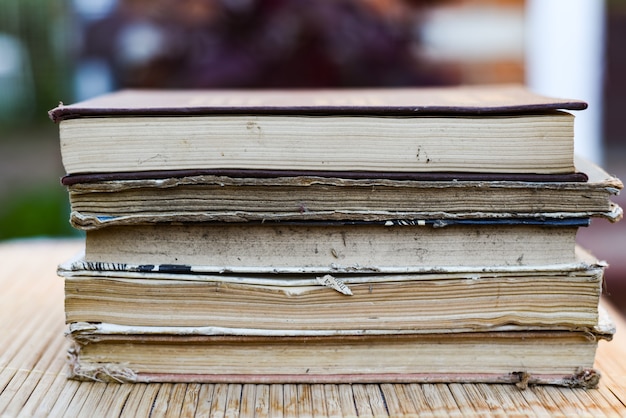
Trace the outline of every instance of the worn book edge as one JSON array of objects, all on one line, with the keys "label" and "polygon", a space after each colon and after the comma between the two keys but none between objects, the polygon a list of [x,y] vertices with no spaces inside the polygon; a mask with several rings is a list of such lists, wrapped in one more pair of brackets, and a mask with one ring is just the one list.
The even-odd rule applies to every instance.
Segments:
[{"label": "worn book edge", "polygon": [[452,329],[437,331],[420,332],[419,330],[393,329],[352,329],[337,330],[267,329],[219,327],[214,326],[196,327],[161,326],[133,326],[108,323],[96,323],[78,322],[69,324],[66,335],[76,342],[82,344],[97,342],[108,337],[115,338],[127,336],[136,336],[160,338],[183,337],[199,338],[203,337],[241,337],[270,338],[345,337],[355,338],[365,336],[413,335],[417,334],[442,336],[455,334],[471,337],[478,335],[497,335],[533,333],[560,333],[575,332],[584,334],[591,341],[598,339],[611,340],[616,331],[613,321],[605,308],[600,304],[598,308],[598,324],[592,328],[587,327],[560,329],[547,329],[541,326],[529,327],[522,330],[513,326],[503,326],[493,330],[476,332],[465,329],[460,331]]},{"label": "worn book edge", "polygon": [[[147,210],[129,214],[107,214],[76,209],[71,211],[69,222],[78,229],[91,230],[113,225],[126,225],[165,222],[176,219],[186,222],[198,222],[303,221],[329,220],[362,221],[378,222],[396,218],[405,220],[418,219],[445,220],[483,218],[499,219],[532,217],[549,219],[595,217],[602,217],[612,222],[618,222],[623,215],[622,208],[608,200],[611,195],[617,195],[623,187],[622,182],[596,165],[578,156],[576,160],[577,169],[584,171],[587,182],[534,182],[498,180],[490,181],[469,181],[458,179],[450,181],[400,181],[385,179],[355,179],[301,176],[297,177],[258,178],[203,175],[182,177],[150,178],[130,180],[97,180],[91,177],[84,182],[67,183],[71,201],[75,198],[87,203],[91,193],[110,193],[113,198],[116,192],[131,192],[138,189],[138,198],[150,199],[151,194],[168,193],[168,189],[176,190],[178,186],[208,187],[240,187],[243,194],[247,187],[270,187],[274,190],[281,187],[295,187],[302,190],[304,197],[309,188],[321,187],[325,194],[331,188],[357,190],[361,188],[365,193],[372,188],[396,190],[399,195],[404,190],[427,190],[449,192],[494,189],[536,189],[557,195],[563,191],[574,192],[582,196],[586,191],[606,193],[602,200],[603,206],[595,210],[584,210],[531,212],[517,211],[513,212],[489,211],[446,211],[445,207],[430,211],[366,210],[342,209],[340,202],[335,210],[314,209],[291,202],[294,209],[277,212],[242,208],[238,210],[214,209],[201,211],[185,209],[166,211],[162,208],[157,212]],[[147,178],[152,174],[144,172]]]},{"label": "worn book edge", "polygon": [[[186,280],[198,280],[285,286],[300,286],[321,285],[316,278],[291,277],[283,278],[274,274],[334,274],[351,273],[340,278],[345,284],[381,281],[390,281],[415,280],[415,274],[425,275],[434,274],[440,278],[445,275],[461,275],[512,274],[533,274],[540,272],[556,274],[594,269],[604,269],[608,264],[604,261],[598,260],[578,245],[575,250],[578,261],[573,263],[559,263],[544,265],[516,266],[492,266],[488,265],[470,266],[412,266],[394,268],[390,267],[381,268],[358,266],[325,266],[305,268],[299,267],[274,267],[269,270],[264,266],[250,267],[197,265],[159,264],[144,265],[110,262],[89,262],[84,259],[84,250],[58,266],[57,273],[63,277],[77,277],[82,276],[103,277],[152,278]],[[358,276],[354,274],[362,272],[363,276]]]},{"label": "worn book edge", "polygon": [[339,186],[363,186],[430,187],[434,188],[455,187],[484,187],[486,182],[498,187],[550,187],[544,183],[558,183],[557,187],[568,187],[567,183],[591,183],[598,187],[606,187],[609,193],[616,194],[624,187],[622,181],[609,174],[599,166],[576,154],[574,161],[576,170],[573,174],[470,173],[450,172],[417,172],[413,173],[379,172],[294,171],[278,170],[183,170],[141,171],[105,173],[67,174],[61,178],[61,183],[77,191],[105,190],[107,186],[116,189],[143,187],[168,188],[181,184],[273,185],[298,185],[305,186],[316,184]]},{"label": "worn book edge", "polygon": [[82,364],[75,349],[69,349],[68,354],[69,378],[77,380],[101,382],[122,383],[195,383],[290,384],[325,384],[406,383],[445,383],[470,383],[513,384],[523,390],[530,386],[541,385],[559,386],[571,388],[593,389],[598,387],[601,376],[600,372],[592,368],[580,368],[575,374],[540,374],[521,371],[513,371],[507,374],[498,374],[478,373],[472,374],[454,373],[441,373],[361,374],[331,374],[325,375],[281,374],[277,375],[267,374],[260,375],[250,374],[178,374],[137,373],[132,369],[119,364]]},{"label": "worn book edge", "polygon": [[84,183],[90,183],[127,180],[132,181],[171,178],[202,177],[220,177],[264,179],[298,177],[311,177],[335,179],[358,180],[418,181],[425,182],[472,181],[476,182],[495,181],[526,182],[545,182],[549,183],[564,182],[585,182],[589,179],[584,172],[577,172],[569,174],[513,173],[431,172],[358,171],[284,170],[240,169],[180,169],[174,170],[131,171],[104,173],[79,173],[67,174],[61,178],[61,183],[66,186]]},{"label": "worn book edge", "polygon": [[[204,383],[208,382],[277,383],[356,383],[377,382],[452,383],[512,383],[523,389],[531,385],[543,384],[583,388],[596,388],[600,379],[600,373],[592,368],[581,368],[572,374],[552,374],[530,373],[523,370],[515,371],[505,374],[483,373],[389,373],[319,374],[282,374],[278,375],[266,374],[229,374],[139,373],[123,364],[115,363],[85,363],[80,360],[81,346],[109,338],[120,338],[124,340],[124,330],[112,324],[70,324],[69,337],[73,343],[68,352],[69,377],[80,380],[107,382],[171,382]],[[220,334],[215,337],[212,330],[208,336],[197,331],[185,335],[167,333],[171,330],[160,329],[154,334],[150,332],[142,334],[144,327],[134,328],[128,336],[148,340],[153,339],[166,341],[175,338],[189,338],[194,341],[201,341],[205,338],[229,339],[248,338],[269,338],[268,343],[273,339],[294,338],[363,338],[368,334],[321,336],[313,334],[292,336],[274,336],[266,333],[260,337],[251,336],[248,329],[242,338],[236,330],[231,330],[232,334]],[[615,327],[604,309],[600,307],[600,319],[596,329],[583,332],[586,338],[592,342],[602,339],[610,340],[615,331]],[[477,333],[469,338],[481,335],[486,336],[493,333]],[[543,331],[557,335],[563,331]],[[526,334],[532,336],[532,331],[521,332],[518,335]]]},{"label": "worn book edge", "polygon": [[107,94],[81,102],[68,105],[61,103],[49,112],[49,117],[55,122],[78,117],[139,115],[144,116],[177,115],[182,116],[216,114],[344,115],[380,115],[403,116],[450,114],[455,115],[473,115],[542,112],[559,109],[572,110],[585,110],[588,104],[581,100],[555,98],[539,95],[518,84],[484,85],[416,88],[309,89],[275,90],[150,90],[128,89]]},{"label": "worn book edge", "polygon": [[613,223],[623,219],[623,210],[618,204],[610,203],[610,210],[605,212],[527,212],[522,213],[502,212],[416,212],[368,211],[346,210],[290,212],[283,213],[237,210],[239,211],[195,211],[151,213],[114,216],[104,216],[74,211],[70,212],[70,222],[75,228],[87,231],[115,225],[149,224],[167,222],[201,223],[208,222],[222,222],[237,223],[260,222],[264,223],[273,222],[285,223],[290,222],[321,222],[339,224],[369,223],[393,225],[417,225],[421,222],[441,226],[488,219],[492,224],[499,223],[520,224],[534,220],[534,224],[542,223],[546,225],[551,223],[565,225],[568,220],[584,227],[591,217],[604,218]]},{"label": "worn book edge", "polygon": [[80,344],[87,344],[102,341],[108,338],[115,339],[133,338],[138,337],[148,340],[152,338],[156,341],[172,338],[189,338],[202,341],[202,337],[247,338],[272,339],[287,338],[329,338],[337,337],[354,338],[372,336],[404,336],[419,335],[427,337],[452,335],[469,337],[512,334],[523,335],[537,333],[582,333],[591,341],[598,339],[610,340],[616,331],[615,327],[605,309],[598,307],[598,324],[592,328],[586,327],[568,328],[564,327],[554,328],[543,326],[526,326],[522,328],[512,325],[503,325],[484,331],[474,331],[465,329],[426,330],[392,329],[271,329],[247,328],[236,328],[213,326],[133,326],[99,322],[95,323],[77,322],[69,324],[67,334],[71,340]]}]

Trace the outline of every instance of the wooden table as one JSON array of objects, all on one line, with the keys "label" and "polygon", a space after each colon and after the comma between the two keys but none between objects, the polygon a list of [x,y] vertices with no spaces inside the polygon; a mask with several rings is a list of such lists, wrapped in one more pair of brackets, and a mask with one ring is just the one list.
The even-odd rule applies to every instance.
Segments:
[{"label": "wooden table", "polygon": [[61,416],[115,417],[164,416],[398,416],[406,415],[433,416],[477,415],[488,416],[626,416],[626,323],[612,310],[619,331],[612,342],[600,342],[596,365],[603,375],[599,389],[589,390],[539,386],[521,390],[512,385],[462,384],[243,385],[235,384],[125,384],[80,382],[66,379],[63,298],[63,281],[55,275],[56,265],[78,251],[82,243],[77,240],[29,240],[0,244],[0,417]]}]

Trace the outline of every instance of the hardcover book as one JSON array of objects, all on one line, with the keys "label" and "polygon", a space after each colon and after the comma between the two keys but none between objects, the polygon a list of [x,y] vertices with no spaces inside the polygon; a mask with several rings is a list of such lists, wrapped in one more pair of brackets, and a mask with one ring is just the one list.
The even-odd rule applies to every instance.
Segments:
[{"label": "hardcover book", "polygon": [[373,223],[294,222],[290,223],[261,222],[231,223],[218,222],[188,223],[181,217],[176,224],[126,225],[90,230],[86,232],[85,261],[93,264],[168,265],[182,270],[192,268],[197,272],[314,273],[369,272],[395,273],[416,272],[439,267],[462,266],[524,266],[575,262],[576,235],[579,227],[588,225],[589,219],[556,219],[548,221],[534,218],[526,219],[465,220],[429,222],[420,220],[409,222],[404,220]]},{"label": "hardcover book", "polygon": [[68,322],[104,322],[124,325],[247,328],[271,330],[341,330],[359,333],[364,330],[395,331],[401,330],[417,333],[541,329],[592,329],[598,321],[598,305],[601,292],[604,265],[579,248],[577,262],[563,263],[555,259],[554,264],[527,266],[476,267],[458,266],[445,267],[435,266],[420,272],[399,274],[369,273],[307,274],[199,273],[192,267],[183,269],[172,266],[137,266],[109,263],[89,263],[80,258],[60,266],[59,273],[65,280],[65,309]]},{"label": "hardcover book", "polygon": [[622,182],[589,161],[579,158],[575,161],[579,178],[566,180],[551,175],[538,179],[516,179],[511,177],[458,174],[447,180],[425,178],[421,180],[375,179],[350,179],[342,177],[299,176],[289,177],[240,177],[178,173],[182,177],[168,177],[168,173],[143,173],[147,178],[124,179],[99,175],[70,176],[63,179],[68,189],[71,210],[71,223],[77,228],[87,230],[108,226],[175,222],[182,220],[187,222],[334,221],[369,221],[384,222],[388,220],[439,220],[521,218],[554,219],[601,217],[617,222],[622,216],[621,208],[611,203],[611,197],[619,193],[623,187]]},{"label": "hardcover book", "polygon": [[239,91],[122,91],[68,106],[62,105],[50,111],[51,118],[59,124],[63,164],[68,174],[200,169],[204,170],[311,171],[363,172],[367,173],[468,172],[561,174],[574,172],[573,149],[573,114],[563,110],[580,110],[587,106],[582,101],[547,98],[534,94],[520,86],[476,86],[466,87],[345,90]]},{"label": "hardcover book", "polygon": [[614,326],[605,318],[591,331],[517,331],[428,334],[402,333],[366,333],[351,335],[337,331],[322,333],[270,333],[244,329],[222,329],[190,327],[128,327],[111,324],[70,324],[69,338],[74,342],[69,353],[70,374],[74,379],[123,382],[298,383],[378,383],[393,382],[452,383],[456,382],[513,383],[523,388],[530,384],[544,384],[590,388],[597,387],[600,377],[593,367],[598,340],[612,338]]}]

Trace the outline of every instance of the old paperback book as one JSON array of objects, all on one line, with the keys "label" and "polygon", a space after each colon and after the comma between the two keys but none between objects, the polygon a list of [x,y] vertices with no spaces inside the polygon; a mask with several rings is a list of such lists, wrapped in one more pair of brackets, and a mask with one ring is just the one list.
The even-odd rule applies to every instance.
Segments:
[{"label": "old paperback book", "polygon": [[62,105],[50,111],[51,118],[59,124],[62,160],[67,174],[155,171],[164,170],[230,170],[385,173],[464,172],[565,174],[574,172],[573,141],[574,115],[567,111],[587,108],[583,101],[547,98],[532,93],[521,86],[473,86],[469,87],[343,90],[239,91],[156,91],[126,90],[70,105]]},{"label": "old paperback book", "polygon": [[191,327],[134,327],[102,323],[98,324],[76,323],[70,325],[70,376],[77,379],[104,381],[135,382],[319,383],[460,382],[514,383],[524,387],[530,384],[547,384],[591,388],[598,384],[600,377],[593,367],[598,340],[611,338],[614,328],[607,318],[600,321],[593,330],[569,331],[541,331],[543,330],[422,334],[410,333],[361,333],[357,335],[337,331],[321,332],[270,332],[251,329],[222,329]]},{"label": "old paperback book", "polygon": [[284,273],[326,273],[369,272],[392,273],[417,272],[437,267],[471,266],[475,267],[544,265],[575,262],[576,235],[579,227],[588,225],[589,219],[557,219],[549,221],[537,219],[517,219],[434,221],[391,221],[376,223],[295,222],[291,223],[262,222],[230,223],[218,222],[188,223],[179,218],[177,223],[114,226],[86,231],[85,261],[94,265],[132,265],[144,268],[189,270],[193,268],[195,272]]},{"label": "old paperback book", "polygon": [[431,333],[534,329],[591,330],[597,323],[604,265],[579,248],[579,259],[576,263],[528,266],[476,267],[435,267],[411,274],[356,273],[342,274],[195,274],[192,268],[176,269],[166,265],[161,271],[152,266],[88,263],[79,258],[60,266],[59,273],[65,280],[65,309],[67,322],[111,323],[128,326],[169,327],[179,326],[194,327],[251,328],[267,330],[347,331],[358,334],[367,330]]},{"label": "old paperback book", "polygon": [[430,219],[441,220],[515,218],[561,219],[566,218],[603,217],[613,221],[619,220],[623,212],[610,201],[623,187],[622,182],[589,161],[579,158],[575,161],[578,178],[563,179],[559,176],[547,175],[540,179],[519,179],[514,176],[457,174],[445,180],[438,173],[435,179],[423,176],[421,180],[375,179],[355,179],[299,175],[283,177],[235,177],[223,175],[203,175],[186,172],[154,173],[143,172],[141,178],[121,178],[117,175],[80,175],[65,177],[71,208],[71,224],[80,229],[94,229],[106,226],[175,222],[182,219],[186,222],[222,221],[229,222],[334,220],[339,221],[372,221]]}]

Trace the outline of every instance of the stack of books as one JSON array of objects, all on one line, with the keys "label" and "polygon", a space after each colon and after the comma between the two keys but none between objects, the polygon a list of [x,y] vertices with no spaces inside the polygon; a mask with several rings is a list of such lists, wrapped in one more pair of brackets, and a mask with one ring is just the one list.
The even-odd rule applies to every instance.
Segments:
[{"label": "stack of books", "polygon": [[69,329],[71,377],[83,379],[146,382],[510,382],[523,386],[538,383],[593,387],[600,379],[593,367],[598,340],[611,338],[613,327],[599,306],[605,265],[576,245],[576,232],[596,216],[618,221],[622,210],[610,201],[623,184],[593,164],[573,156],[574,111],[586,108],[585,102],[541,97],[518,86],[478,86],[474,87],[295,91],[123,91],[51,110],[50,117],[59,124],[61,148],[71,209],[71,224],[86,232],[84,253],[58,267],[65,282],[65,311]]}]

